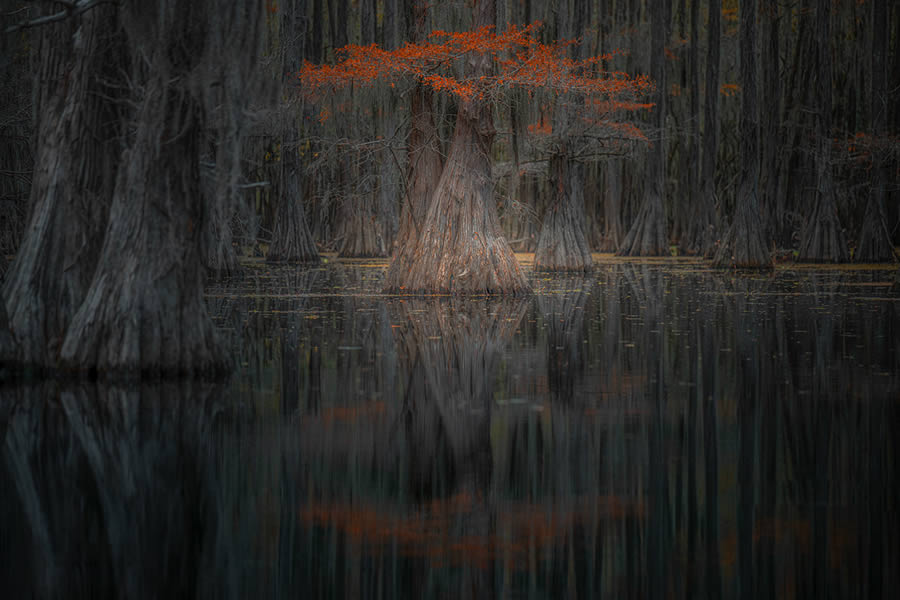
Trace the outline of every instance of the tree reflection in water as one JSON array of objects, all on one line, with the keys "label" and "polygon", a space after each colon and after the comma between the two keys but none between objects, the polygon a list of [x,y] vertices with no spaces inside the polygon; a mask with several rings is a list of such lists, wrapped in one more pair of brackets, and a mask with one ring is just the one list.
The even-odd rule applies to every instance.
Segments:
[{"label": "tree reflection in water", "polygon": [[35,386],[4,388],[0,405],[0,555],[0,580],[10,596],[412,597],[894,597],[898,584],[898,474],[896,466],[900,376],[899,293],[890,273],[825,271],[728,274],[707,271],[700,263],[599,263],[592,279],[534,278],[535,298],[524,300],[381,297],[379,269],[350,263],[314,270],[259,268],[209,290],[209,309],[231,342],[239,371],[226,388],[173,385],[140,388]]}]

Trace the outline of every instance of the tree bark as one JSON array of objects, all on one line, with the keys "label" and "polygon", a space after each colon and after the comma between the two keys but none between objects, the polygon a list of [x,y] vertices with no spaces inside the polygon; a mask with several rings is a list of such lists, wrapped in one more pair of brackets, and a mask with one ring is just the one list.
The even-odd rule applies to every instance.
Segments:
[{"label": "tree bark", "polygon": [[700,142],[700,80],[699,73],[700,67],[699,0],[691,1],[690,17],[690,32],[691,46],[689,52],[690,74],[690,115],[688,159],[688,186],[689,192],[686,197],[688,208],[684,211],[690,215],[685,226],[685,232],[681,239],[681,248],[691,253],[697,253],[700,248],[700,244],[706,224],[699,226],[696,222],[700,216],[697,209],[702,192],[700,168],[701,164],[696,158],[699,154]]},{"label": "tree bark", "polygon": [[758,154],[759,128],[756,51],[757,39],[756,29],[757,7],[756,0],[744,0],[740,6],[740,53],[741,109],[740,121],[741,135],[741,173],[735,205],[734,219],[714,257],[714,265],[721,267],[763,268],[772,266],[764,239],[759,200],[759,158]]},{"label": "tree bark", "polygon": [[[396,199],[393,195],[395,188],[396,169],[388,147],[371,155],[360,155],[355,166],[359,169],[357,180],[361,182],[362,192],[352,203],[348,197],[344,201],[344,238],[339,250],[339,256],[348,258],[385,257],[389,255],[396,227],[397,216],[393,206]],[[375,0],[362,0],[361,5],[361,22],[360,45],[367,46],[376,43],[376,9]],[[385,120],[378,116],[378,100],[359,95],[356,101],[367,104],[372,115],[371,120],[372,127],[388,145],[393,131],[385,134]],[[377,165],[376,157],[380,155],[383,160]]]},{"label": "tree bark", "polygon": [[712,257],[718,242],[716,208],[718,203],[715,177],[719,138],[719,91],[720,83],[719,74],[721,27],[720,21],[721,9],[721,0],[710,0],[706,64],[706,78],[704,96],[704,109],[701,165],[698,194],[695,198],[693,216],[689,228],[688,238],[689,244],[688,249],[707,257]]},{"label": "tree bark", "polygon": [[665,0],[650,0],[649,5],[651,20],[650,75],[656,86],[654,97],[655,104],[652,115],[652,126],[659,138],[649,150],[646,175],[647,187],[637,216],[616,255],[621,256],[660,256],[668,254],[665,212],[664,208],[666,193],[665,187],[666,165],[665,135],[666,101],[667,90],[665,66],[665,46],[667,26],[665,19],[667,13]]},{"label": "tree bark", "polygon": [[163,135],[177,131],[182,123],[202,119],[197,103],[187,98],[178,99],[166,83],[162,65],[156,77],[147,82],[142,106],[137,116],[137,131],[119,174],[101,256],[92,284],[66,335],[60,356],[65,367],[74,371],[112,372],[153,377],[165,374],[218,374],[230,367],[230,359],[206,311],[202,295],[204,278],[201,261],[198,225],[202,222],[202,201],[198,188],[199,172],[196,121],[180,136],[166,140]]},{"label": "tree bark", "polygon": [[817,0],[816,11],[816,44],[817,48],[816,91],[818,102],[816,117],[816,144],[815,149],[816,195],[814,207],[805,227],[798,258],[805,262],[828,262],[839,263],[848,261],[847,244],[838,219],[831,161],[832,62],[831,53],[831,0]]},{"label": "tree bark", "polygon": [[[530,292],[530,287],[500,228],[493,196],[490,149],[495,133],[490,105],[482,100],[475,99],[460,102],[453,138],[444,169],[427,212],[408,272],[386,282],[386,289],[393,293],[521,294]],[[475,0],[473,29],[493,24],[494,11],[493,0]],[[472,78],[489,74],[490,58],[485,55],[469,58],[468,73]]]},{"label": "tree bark", "polygon": [[[431,89],[419,83],[412,93],[410,103],[410,131],[408,141],[408,154],[406,188],[401,204],[401,213],[394,251],[386,276],[386,287],[398,289],[405,284],[406,275],[412,266],[416,245],[422,229],[429,204],[442,171],[443,165],[433,113],[433,98]],[[428,34],[428,5],[420,0],[406,0],[408,36],[412,42],[423,42]]]},{"label": "tree bark", "polygon": [[[873,176],[867,200],[865,214],[857,248],[853,258],[855,262],[875,263],[896,260],[895,254],[886,222],[885,209],[885,187],[890,175],[886,171],[883,159],[876,152],[873,156]],[[872,134],[877,140],[885,133],[888,107],[885,74],[887,60],[888,22],[886,0],[872,0],[872,19],[871,96]]]},{"label": "tree bark", "polygon": [[544,215],[535,253],[534,266],[535,271],[589,271],[592,267],[592,258],[585,232],[583,166],[573,161],[565,153],[551,158],[551,187],[554,198]]},{"label": "tree bark", "polygon": [[262,8],[254,3],[236,4],[228,0],[201,5],[164,0],[151,3],[133,1],[124,3],[120,9],[122,27],[136,53],[129,77],[138,96],[136,109],[125,130],[132,132],[118,173],[100,257],[89,289],[65,336],[60,355],[62,366],[70,371],[94,375],[158,377],[164,375],[218,375],[230,367],[230,358],[207,312],[203,297],[204,276],[200,249],[204,207],[199,188],[200,139],[208,122],[210,90],[233,70],[241,86],[228,92],[227,101],[240,113],[249,87],[254,85],[255,62],[262,35]]},{"label": "tree bark", "polygon": [[[16,346],[12,352],[21,364],[39,367],[54,367],[63,335],[85,295],[98,258],[103,238],[103,231],[121,153],[116,140],[120,133],[114,97],[119,92],[106,86],[119,80],[122,60],[126,53],[120,34],[115,33],[116,9],[101,6],[80,16],[76,26],[64,35],[44,40],[44,51],[70,62],[56,73],[61,82],[39,105],[38,155],[31,190],[31,214],[25,238],[7,275],[2,291],[12,336]],[[56,62],[48,56],[43,62]]]},{"label": "tree bark", "polygon": [[[557,155],[551,158],[550,181],[553,198],[544,214],[535,250],[534,265],[535,270],[550,271],[589,271],[592,267],[592,258],[585,230],[584,191],[584,169],[570,154],[570,143],[562,142]],[[574,18],[568,14],[568,7],[564,5],[557,14],[557,39],[565,40],[574,38],[575,29],[578,24],[583,24],[586,8],[581,1],[576,1],[573,8]],[[578,105],[578,99],[569,93],[559,98],[554,111],[555,131],[569,138],[573,116],[567,105],[571,104]],[[577,59],[578,47],[573,45],[569,48],[573,59]],[[572,21],[580,18],[577,24]]]},{"label": "tree bark", "polygon": [[[298,115],[304,109],[289,101],[280,108],[281,132],[281,149],[279,185],[276,191],[278,195],[272,241],[266,257],[267,263],[317,263],[320,259],[317,247],[308,226],[302,203],[302,167],[298,156],[300,141]],[[305,51],[305,18],[307,7],[306,0],[288,0],[282,3],[282,86],[286,85],[293,73],[299,70]]]}]

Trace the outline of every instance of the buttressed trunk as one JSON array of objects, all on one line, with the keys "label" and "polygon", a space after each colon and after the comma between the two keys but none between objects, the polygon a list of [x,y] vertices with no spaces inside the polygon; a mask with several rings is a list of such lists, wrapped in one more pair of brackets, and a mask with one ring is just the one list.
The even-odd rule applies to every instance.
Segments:
[{"label": "buttressed trunk", "polygon": [[[490,104],[482,100],[461,100],[453,137],[445,166],[427,211],[408,271],[386,281],[386,291],[398,293],[521,294],[530,292],[530,287],[509,245],[502,235],[493,195],[490,150],[495,133]],[[494,4],[492,0],[476,1],[473,29],[493,24]],[[468,74],[473,77],[489,74],[491,58],[486,55],[469,58]]]},{"label": "buttressed trunk", "polygon": [[[410,131],[408,141],[408,156],[406,188],[402,198],[398,233],[394,243],[394,249],[386,277],[387,287],[399,287],[405,285],[405,276],[412,264],[417,241],[424,223],[428,206],[443,169],[443,163],[438,142],[438,134],[433,115],[433,94],[430,88],[419,83],[411,94],[410,107]],[[419,0],[408,0],[407,11],[409,36],[412,42],[423,42],[427,37],[427,3]]]},{"label": "buttressed trunk", "polygon": [[203,201],[199,191],[199,138],[203,110],[191,96],[172,89],[162,68],[146,83],[145,94],[136,119],[137,129],[118,177],[100,261],[86,298],[75,316],[61,349],[63,367],[75,371],[155,376],[165,374],[211,374],[224,371],[229,365],[228,355],[206,311],[202,295],[205,275],[200,257],[200,227]]},{"label": "buttressed trunk", "polygon": [[551,182],[554,198],[545,213],[538,239],[534,262],[534,270],[581,271],[589,271],[592,266],[592,259],[585,231],[585,223],[582,166],[563,154],[551,158]]},{"label": "buttressed trunk", "polygon": [[23,242],[7,275],[2,292],[12,337],[2,336],[9,342],[15,339],[15,348],[2,350],[22,365],[54,367],[63,335],[86,292],[99,254],[103,231],[120,157],[120,148],[113,140],[120,135],[114,97],[118,92],[115,86],[125,52],[122,36],[115,32],[116,8],[105,6],[87,12],[72,25],[64,22],[45,32],[43,63],[63,64],[57,73],[42,73],[41,77],[59,78],[59,82],[38,105],[41,115],[37,137],[37,156],[31,193],[31,216]]}]

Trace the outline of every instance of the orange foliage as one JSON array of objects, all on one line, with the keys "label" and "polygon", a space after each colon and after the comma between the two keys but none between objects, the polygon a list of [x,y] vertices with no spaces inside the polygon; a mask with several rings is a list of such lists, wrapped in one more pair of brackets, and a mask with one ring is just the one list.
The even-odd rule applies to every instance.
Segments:
[{"label": "orange foliage", "polygon": [[721,85],[720,92],[722,95],[729,96],[735,96],[740,89],[739,84],[733,84],[727,83]]},{"label": "orange foliage", "polygon": [[[652,106],[638,102],[655,88],[646,75],[632,76],[624,72],[603,70],[603,64],[613,58],[616,53],[580,59],[569,58],[567,50],[577,40],[564,40],[549,44],[540,43],[536,35],[540,22],[523,27],[510,26],[508,30],[497,34],[491,27],[465,32],[433,31],[425,42],[407,44],[391,52],[374,45],[367,46],[349,45],[339,51],[339,60],[334,64],[318,64],[304,63],[298,75],[301,92],[314,101],[348,85],[370,85],[382,80],[391,84],[405,78],[420,82],[438,92],[454,95],[462,102],[485,101],[506,89],[519,88],[530,90],[543,89],[556,93],[579,94],[590,100],[585,106],[605,114],[629,112]],[[463,58],[489,55],[495,66],[492,76],[460,77],[454,73],[453,66]],[[552,127],[542,124],[532,129],[540,133],[551,133]]]}]

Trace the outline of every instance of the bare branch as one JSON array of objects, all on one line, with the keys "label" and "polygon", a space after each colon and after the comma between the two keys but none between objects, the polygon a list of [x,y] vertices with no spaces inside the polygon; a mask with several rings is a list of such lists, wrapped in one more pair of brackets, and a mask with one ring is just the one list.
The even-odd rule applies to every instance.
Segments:
[{"label": "bare branch", "polygon": [[57,1],[55,3],[64,5],[64,10],[53,14],[40,17],[27,21],[18,24],[7,28],[3,33],[10,34],[27,29],[45,25],[80,15],[89,10],[103,4],[118,4],[118,0],[76,0],[74,1]]}]

